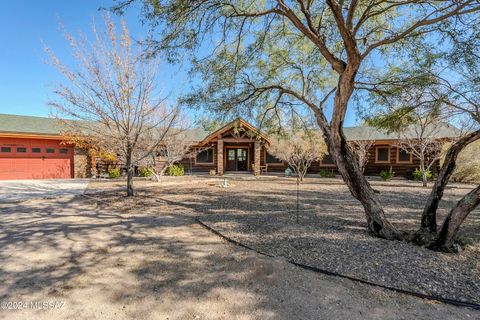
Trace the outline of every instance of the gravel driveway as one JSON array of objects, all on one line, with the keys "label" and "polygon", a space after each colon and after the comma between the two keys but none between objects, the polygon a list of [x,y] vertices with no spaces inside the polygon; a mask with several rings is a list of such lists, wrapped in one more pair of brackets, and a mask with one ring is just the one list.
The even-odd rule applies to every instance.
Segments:
[{"label": "gravel driveway", "polygon": [[191,213],[156,197],[141,191],[136,199],[126,199],[113,195],[108,199],[117,199],[111,204],[84,197],[34,200],[13,204],[0,204],[0,262],[0,301],[27,302],[48,302],[63,303],[62,308],[47,310],[32,309],[31,304],[21,310],[0,310],[0,319],[421,319],[474,319],[480,317],[478,311],[436,303],[329,276],[318,274],[295,267],[280,259],[267,258],[236,246],[225,243],[194,222]]},{"label": "gravel driveway", "polygon": [[21,201],[33,199],[54,197],[68,195],[78,195],[84,192],[89,182],[89,179],[54,179],[52,180],[16,180],[0,181],[0,203],[4,202]]}]

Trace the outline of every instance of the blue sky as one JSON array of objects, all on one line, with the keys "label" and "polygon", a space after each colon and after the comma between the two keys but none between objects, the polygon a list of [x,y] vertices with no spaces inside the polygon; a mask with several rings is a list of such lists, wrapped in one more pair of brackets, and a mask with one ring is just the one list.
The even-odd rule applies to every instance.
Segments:
[{"label": "blue sky", "polygon": [[[78,1],[52,0],[40,1],[13,1],[4,5],[0,11],[0,39],[3,44],[0,53],[0,113],[7,113],[28,115],[47,116],[51,114],[51,109],[48,105],[48,101],[55,83],[64,80],[57,71],[46,63],[46,56],[43,49],[45,43],[65,62],[71,62],[70,51],[60,29],[60,21],[69,32],[77,36],[79,32],[89,32],[94,18],[99,19],[101,14],[98,9],[102,7],[108,7],[113,1],[98,0]],[[184,72],[177,72],[180,68],[176,66],[162,65],[162,83],[166,88],[165,93],[173,97],[188,85],[179,85],[186,76]],[[134,8],[130,8],[126,14],[126,20],[132,36],[139,37],[147,31],[138,20],[138,11]]]},{"label": "blue sky", "polygon": [[[100,18],[99,7],[109,7],[114,1],[107,0],[70,1],[60,0],[49,0],[33,1],[13,1],[4,4],[0,13],[0,38],[3,45],[0,51],[0,113],[43,116],[53,114],[48,104],[49,97],[55,84],[63,80],[56,70],[45,63],[46,56],[43,50],[43,42],[50,47],[63,61],[68,63],[70,58],[70,52],[59,26],[60,20],[70,33],[77,35],[81,31],[87,32],[91,26],[93,18]],[[162,79],[160,85],[165,88],[165,94],[168,94],[171,100],[189,88],[188,77],[182,66],[161,65]],[[126,13],[125,17],[132,36],[139,37],[148,30],[139,21],[139,10],[132,6]],[[352,106],[347,117],[346,125],[353,125],[355,118]]]}]

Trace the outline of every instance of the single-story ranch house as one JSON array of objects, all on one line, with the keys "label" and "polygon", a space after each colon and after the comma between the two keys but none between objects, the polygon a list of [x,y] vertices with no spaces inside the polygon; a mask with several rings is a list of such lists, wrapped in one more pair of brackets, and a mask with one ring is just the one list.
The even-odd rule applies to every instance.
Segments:
[{"label": "single-story ranch house", "polygon": [[[21,179],[47,179],[85,177],[89,176],[86,154],[72,145],[63,142],[60,129],[55,119],[39,117],[0,114],[0,180]],[[186,173],[207,173],[213,170],[219,175],[232,172],[247,172],[258,175],[264,172],[280,172],[286,169],[287,165],[269,154],[266,147],[269,142],[269,137],[244,120],[238,118],[215,132],[209,133],[199,129],[192,130],[190,134],[194,148],[200,148],[194,157],[186,158],[181,161]],[[365,169],[365,175],[378,175],[380,171],[391,167],[399,175],[418,167],[418,159],[397,147],[398,139],[395,135],[387,134],[370,127],[351,127],[343,129],[348,140],[373,140],[368,163]],[[331,158],[327,155],[322,161],[313,164],[309,172],[316,173],[323,168],[336,169]],[[438,134],[439,139],[455,137],[457,130],[445,124]]]}]

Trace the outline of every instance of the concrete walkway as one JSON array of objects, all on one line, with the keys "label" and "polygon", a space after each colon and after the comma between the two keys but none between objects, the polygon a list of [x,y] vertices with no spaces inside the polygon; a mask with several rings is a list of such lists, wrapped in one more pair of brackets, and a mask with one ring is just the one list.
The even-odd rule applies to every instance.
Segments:
[{"label": "concrete walkway", "polygon": [[0,202],[4,202],[21,201],[34,199],[47,198],[69,195],[78,195],[84,193],[89,181],[88,179],[67,179],[69,180],[58,179],[54,180],[16,180],[0,181]]}]

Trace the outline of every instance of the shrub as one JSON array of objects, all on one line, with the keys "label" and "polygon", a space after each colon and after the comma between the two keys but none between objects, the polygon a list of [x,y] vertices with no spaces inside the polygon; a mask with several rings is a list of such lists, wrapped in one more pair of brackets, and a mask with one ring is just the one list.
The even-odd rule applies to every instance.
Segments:
[{"label": "shrub", "polygon": [[332,170],[324,169],[322,169],[319,171],[320,177],[325,178],[334,178],[335,176],[335,172]]},{"label": "shrub", "polygon": [[301,164],[299,168],[299,172],[302,176],[303,175],[306,173],[307,168],[302,164],[302,166]]},{"label": "shrub", "polygon": [[382,170],[380,173],[381,178],[385,181],[387,181],[391,180],[394,176],[395,173],[393,171],[391,166],[389,170]]},{"label": "shrub", "polygon": [[143,177],[150,177],[154,175],[154,168],[152,167],[141,167],[139,171],[140,176]]},{"label": "shrub", "polygon": [[172,176],[184,176],[184,167],[181,165],[177,165],[173,164],[168,167],[166,171],[167,175]]},{"label": "shrub", "polygon": [[121,174],[121,172],[120,168],[109,168],[108,170],[108,174],[110,178],[119,178]]},{"label": "shrub", "polygon": [[[418,168],[416,168],[413,173],[414,180],[417,181],[422,181],[422,173],[420,169]],[[431,171],[429,170],[428,170],[425,172],[427,180],[432,180],[433,175]]]},{"label": "shrub", "polygon": [[100,152],[98,155],[101,160],[108,162],[112,162],[116,161],[116,157],[115,154],[106,152]]}]

